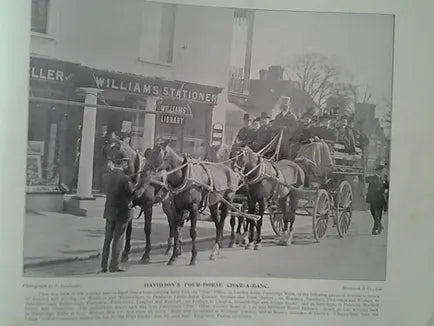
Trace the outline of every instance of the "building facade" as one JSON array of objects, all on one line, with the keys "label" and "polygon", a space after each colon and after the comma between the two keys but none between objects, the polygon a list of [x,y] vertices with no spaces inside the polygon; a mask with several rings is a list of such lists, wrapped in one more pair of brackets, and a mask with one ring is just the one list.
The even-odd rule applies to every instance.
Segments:
[{"label": "building facade", "polygon": [[180,151],[192,151],[211,139],[212,125],[225,125],[225,113],[227,101],[225,89],[228,82],[234,10],[230,9],[168,4],[134,0],[121,1],[107,0],[78,1],[56,0],[32,0],[32,26],[30,72],[28,186],[35,190],[63,183],[69,189],[77,188],[78,197],[91,197],[92,188],[99,188],[102,164],[101,151],[102,136],[111,130],[127,140],[133,148],[142,151],[153,145],[155,137],[171,139],[173,147]]}]

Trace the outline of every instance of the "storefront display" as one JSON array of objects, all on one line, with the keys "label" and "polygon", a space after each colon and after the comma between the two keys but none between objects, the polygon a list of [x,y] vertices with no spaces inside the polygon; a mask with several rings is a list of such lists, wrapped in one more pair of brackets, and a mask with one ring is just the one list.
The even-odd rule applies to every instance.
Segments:
[{"label": "storefront display", "polygon": [[[86,95],[86,88],[94,90],[97,105],[102,106],[96,110],[94,138],[93,173],[92,189],[99,189],[105,162],[101,152],[106,134],[113,133],[141,152],[148,146],[149,139],[160,138],[174,138],[174,149],[183,152],[193,152],[210,140],[212,109],[217,103],[217,97],[222,88],[179,81],[173,81],[157,78],[149,78],[136,75],[95,69],[72,63],[42,58],[30,58],[30,86],[27,185],[27,192],[72,190],[78,187],[78,178],[80,167],[80,154],[83,120]],[[151,103],[155,112],[150,121],[145,113]],[[60,104],[50,102],[52,99],[65,101]]]}]

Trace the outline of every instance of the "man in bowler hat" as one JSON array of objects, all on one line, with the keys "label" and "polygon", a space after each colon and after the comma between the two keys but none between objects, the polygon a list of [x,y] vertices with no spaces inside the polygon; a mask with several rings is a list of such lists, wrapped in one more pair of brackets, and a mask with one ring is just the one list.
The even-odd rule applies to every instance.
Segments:
[{"label": "man in bowler hat", "polygon": [[374,221],[372,232],[373,235],[379,234],[383,231],[383,226],[381,222],[383,210],[386,208],[386,201],[385,192],[387,192],[389,188],[388,178],[385,178],[383,173],[384,167],[383,165],[378,165],[374,168],[375,174],[368,179],[369,183],[367,194],[366,202],[370,204],[370,211]]},{"label": "man in bowler hat", "polygon": [[259,122],[260,126],[256,132],[256,136],[252,145],[252,149],[255,151],[259,151],[264,147],[271,141],[272,135],[271,129],[269,123],[270,120],[270,116],[265,112],[261,112],[261,114],[259,118]]},{"label": "man in bowler hat", "polygon": [[105,183],[106,200],[104,212],[104,218],[106,219],[105,234],[101,264],[102,272],[107,272],[108,263],[110,252],[110,245],[112,244],[111,260],[109,268],[109,272],[124,272],[120,267],[121,250],[126,229],[131,217],[131,202],[135,197],[135,191],[129,177],[124,172],[127,166],[128,159],[119,157],[113,160],[113,169],[109,171],[105,176]]},{"label": "man in bowler hat", "polygon": [[236,138],[238,142],[240,142],[243,144],[248,144],[251,132],[250,131],[250,127],[252,119],[251,119],[249,114],[247,112],[245,115],[244,113],[243,120],[244,126],[239,130]]}]

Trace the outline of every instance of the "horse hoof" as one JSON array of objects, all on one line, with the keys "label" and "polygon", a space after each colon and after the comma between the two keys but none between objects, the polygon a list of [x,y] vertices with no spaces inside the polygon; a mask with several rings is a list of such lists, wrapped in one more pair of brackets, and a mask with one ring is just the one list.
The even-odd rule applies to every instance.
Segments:
[{"label": "horse hoof", "polygon": [[141,264],[149,264],[150,260],[150,257],[142,257],[140,261],[138,262]]},{"label": "horse hoof", "polygon": [[174,264],[175,263],[175,259],[170,259],[167,264],[168,265],[170,266]]},{"label": "horse hoof", "polygon": [[123,263],[128,262],[129,256],[128,258],[128,253],[123,253],[121,258],[121,262]]},{"label": "horse hoof", "polygon": [[229,248],[236,248],[237,246],[238,245],[234,242],[232,242],[229,244]]},{"label": "horse hoof", "polygon": [[191,260],[189,265],[191,266],[195,266],[196,264],[196,259],[193,259]]},{"label": "horse hoof", "polygon": [[248,243],[245,248],[246,250],[250,250],[254,249],[254,244],[252,243]]},{"label": "horse hoof", "polygon": [[260,250],[262,247],[261,243],[257,243],[256,245],[255,243],[254,250]]}]

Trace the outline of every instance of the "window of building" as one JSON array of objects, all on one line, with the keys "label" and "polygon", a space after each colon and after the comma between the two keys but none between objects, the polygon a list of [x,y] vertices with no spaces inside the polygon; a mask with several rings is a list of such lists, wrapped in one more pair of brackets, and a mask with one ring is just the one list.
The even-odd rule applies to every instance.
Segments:
[{"label": "window of building", "polygon": [[156,3],[146,2],[144,5],[144,10],[142,18],[142,35],[141,42],[140,59],[144,61],[158,62],[170,64],[173,60],[173,50],[176,9],[176,5],[164,3]]},{"label": "window of building", "polygon": [[38,33],[47,34],[48,24],[48,16],[49,4],[49,0],[32,0],[31,15],[31,30]]}]

